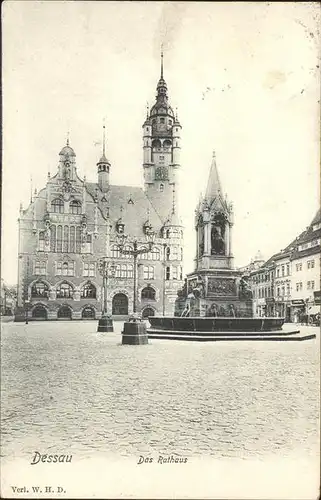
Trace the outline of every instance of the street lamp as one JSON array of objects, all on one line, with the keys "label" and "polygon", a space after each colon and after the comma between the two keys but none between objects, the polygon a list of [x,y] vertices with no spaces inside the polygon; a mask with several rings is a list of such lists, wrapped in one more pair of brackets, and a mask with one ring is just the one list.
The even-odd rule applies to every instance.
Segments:
[{"label": "street lamp", "polygon": [[97,332],[113,332],[113,325],[112,316],[107,313],[107,295],[108,277],[115,277],[116,266],[113,262],[109,261],[107,257],[103,257],[98,260],[98,269],[103,278],[103,307],[101,319],[99,318]]},{"label": "street lamp", "polygon": [[144,247],[139,249],[138,246],[138,241],[136,238],[129,242],[134,247],[131,249],[124,249],[125,244],[128,240],[128,235],[123,234],[118,234],[116,238],[117,244],[119,249],[121,253],[125,255],[129,255],[133,256],[134,260],[134,265],[133,276],[134,284],[133,307],[133,313],[136,314],[137,312],[137,257],[141,254],[150,252],[153,246],[155,238],[155,232],[149,231],[146,235],[147,242],[148,248]]}]

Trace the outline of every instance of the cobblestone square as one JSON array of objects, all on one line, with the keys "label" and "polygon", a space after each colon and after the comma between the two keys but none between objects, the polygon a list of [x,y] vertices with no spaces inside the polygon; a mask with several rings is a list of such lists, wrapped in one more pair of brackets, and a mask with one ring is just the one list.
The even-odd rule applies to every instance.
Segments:
[{"label": "cobblestone square", "polygon": [[[115,323],[115,333],[97,334],[97,322],[72,322],[36,322],[25,324],[6,323],[2,327],[2,455],[5,460],[16,458],[30,458],[34,450],[45,451],[65,449],[79,457],[102,456],[134,456],[173,452],[179,455],[241,458],[298,455],[313,457],[318,453],[319,361],[319,335],[313,341],[288,343],[276,342],[218,342],[202,344],[196,343],[154,340],[146,346],[121,346],[121,323]],[[314,327],[299,327],[310,330]]]}]

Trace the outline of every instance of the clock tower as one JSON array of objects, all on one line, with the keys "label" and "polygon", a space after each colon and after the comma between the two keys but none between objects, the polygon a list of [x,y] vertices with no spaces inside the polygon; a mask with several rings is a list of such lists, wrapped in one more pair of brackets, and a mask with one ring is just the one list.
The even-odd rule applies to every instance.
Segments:
[{"label": "clock tower", "polygon": [[172,202],[172,194],[175,189],[177,181],[176,174],[180,165],[180,140],[181,126],[178,119],[169,103],[166,83],[163,76],[163,52],[161,55],[161,74],[157,86],[156,102],[151,109],[147,109],[147,114],[146,119],[143,125],[143,148],[144,154],[143,161],[145,190],[159,214],[165,219],[167,215]]}]

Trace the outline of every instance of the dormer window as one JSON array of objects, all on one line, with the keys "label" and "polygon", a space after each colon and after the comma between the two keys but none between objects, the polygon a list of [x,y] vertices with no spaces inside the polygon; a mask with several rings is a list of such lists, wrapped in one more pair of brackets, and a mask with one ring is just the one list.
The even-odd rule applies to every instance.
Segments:
[{"label": "dormer window", "polygon": [[116,229],[118,234],[124,234],[124,232],[125,224],[121,221],[123,220],[119,220],[118,222],[117,220]]},{"label": "dormer window", "polygon": [[151,225],[150,221],[146,221],[144,225],[144,232],[146,235],[151,233],[152,229],[152,225]]}]

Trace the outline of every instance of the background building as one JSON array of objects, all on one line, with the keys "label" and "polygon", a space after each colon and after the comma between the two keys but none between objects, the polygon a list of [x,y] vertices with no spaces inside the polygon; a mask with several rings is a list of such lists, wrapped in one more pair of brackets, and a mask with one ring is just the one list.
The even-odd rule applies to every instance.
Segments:
[{"label": "background building", "polygon": [[321,230],[321,216],[319,210],[309,226],[293,241],[284,249],[274,255],[260,267],[249,272],[254,300],[254,313],[259,316],[274,315],[285,317],[287,321],[299,321],[303,316],[314,315],[320,312],[320,252]]},{"label": "background building", "polygon": [[135,239],[142,248],[148,247],[146,237],[149,231],[155,232],[155,242],[151,252],[140,255],[138,269],[138,310],[145,316],[161,313],[172,314],[177,289],[182,287],[183,230],[177,209],[177,184],[176,173],[179,168],[180,134],[181,126],[168,101],[167,86],[163,76],[163,58],[161,64],[161,76],[157,86],[156,102],[149,112],[143,125],[143,150],[144,188],[112,185],[109,178],[111,165],[105,154],[105,132],[102,155],[97,164],[97,183],[88,182],[78,176],[75,152],[68,142],[60,151],[58,169],[54,177],[49,174],[46,186],[33,196],[27,209],[20,209],[19,227],[18,304],[16,312],[16,321],[23,320],[26,313],[31,319],[76,319],[99,318],[101,314],[102,290],[102,280],[97,265],[99,258],[107,256],[116,265],[115,276],[108,279],[108,311],[119,317],[128,315],[133,309],[133,258],[120,252],[117,243],[117,234],[128,234],[127,250]]}]

